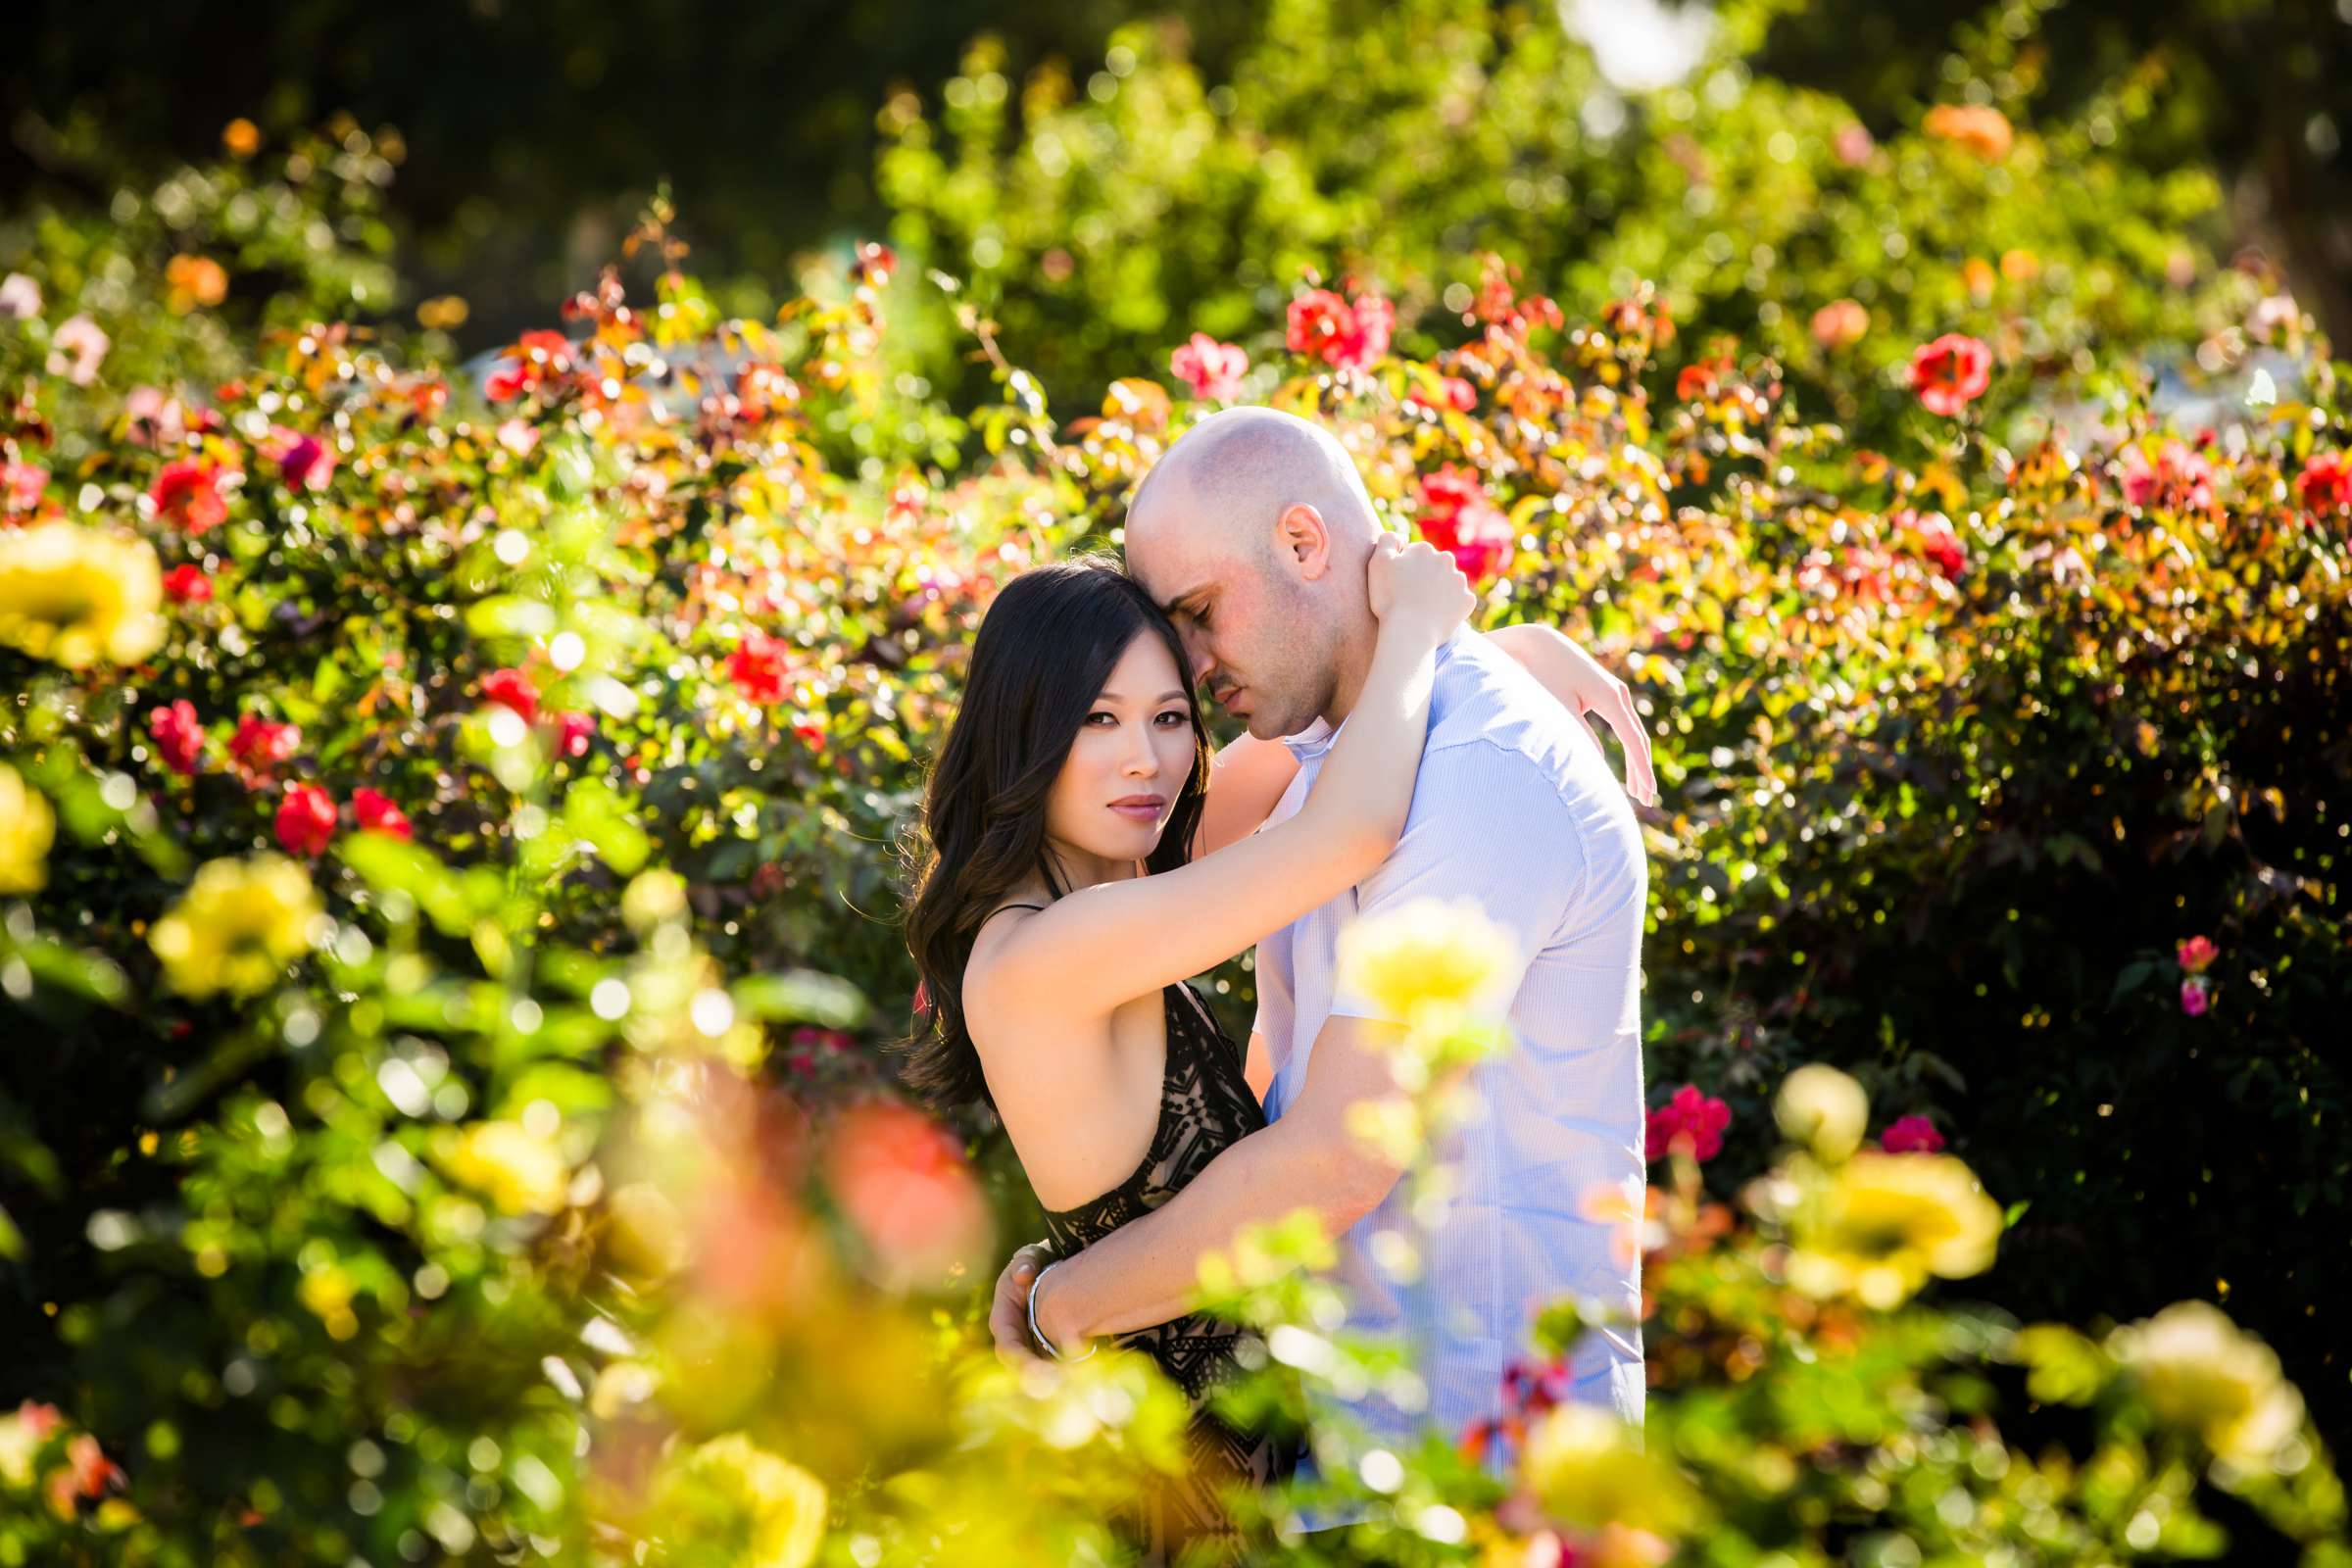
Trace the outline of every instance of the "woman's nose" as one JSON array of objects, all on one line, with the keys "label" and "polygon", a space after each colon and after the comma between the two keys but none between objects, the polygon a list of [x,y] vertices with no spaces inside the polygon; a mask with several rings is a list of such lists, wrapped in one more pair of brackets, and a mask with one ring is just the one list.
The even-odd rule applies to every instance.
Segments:
[{"label": "woman's nose", "polygon": [[1130,742],[1129,755],[1125,760],[1123,770],[1133,776],[1148,777],[1157,773],[1159,764],[1157,750],[1153,743],[1150,725],[1129,726],[1127,731]]}]

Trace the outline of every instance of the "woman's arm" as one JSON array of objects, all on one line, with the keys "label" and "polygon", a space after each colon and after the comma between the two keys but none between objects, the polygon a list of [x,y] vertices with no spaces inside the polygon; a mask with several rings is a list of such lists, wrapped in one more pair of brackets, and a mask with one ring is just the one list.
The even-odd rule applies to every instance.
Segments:
[{"label": "woman's arm", "polygon": [[1287,746],[1278,740],[1261,740],[1247,733],[1216,752],[1212,761],[1210,780],[1192,847],[1192,858],[1196,859],[1240,841],[1258,829],[1298,773],[1298,762]]},{"label": "woman's arm", "polygon": [[1625,753],[1627,793],[1638,803],[1655,807],[1659,799],[1652,767],[1648,735],[1624,682],[1604,668],[1580,646],[1549,625],[1523,623],[1498,628],[1486,634],[1492,642],[1527,668],[1543,686],[1580,718],[1588,711],[1596,713],[1617,738]]},{"label": "woman's arm", "polygon": [[1476,599],[1451,560],[1417,542],[1372,559],[1372,604],[1383,615],[1371,665],[1362,689],[1301,809],[1284,822],[1173,871],[1080,889],[1037,912],[992,922],[966,975],[966,1011],[982,1016],[1009,1001],[1031,1016],[1041,1009],[1068,1017],[1092,1017],[1224,960],[1360,881],[1387,856],[1405,824],[1426,731],[1436,646],[1463,620]]}]

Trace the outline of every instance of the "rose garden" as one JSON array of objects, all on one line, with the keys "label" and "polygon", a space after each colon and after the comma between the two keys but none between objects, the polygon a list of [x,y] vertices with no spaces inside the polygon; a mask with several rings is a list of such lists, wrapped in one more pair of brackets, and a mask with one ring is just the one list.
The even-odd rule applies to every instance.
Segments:
[{"label": "rose garden", "polygon": [[[1491,1421],[1397,1453],[1333,1431],[1315,1487],[1364,1522],[1302,1536],[1284,1493],[1253,1500],[1266,1562],[1558,1565],[2352,1560],[2337,1458],[2352,1422],[2345,1001],[2352,996],[2352,407],[2319,325],[2261,258],[2217,247],[2211,183],[2131,161],[2155,101],[2132,79],[2067,116],[2030,116],[2026,51],[1988,26],[1962,80],[1890,131],[1740,70],[1739,41],[1604,135],[1577,117],[1592,68],[1553,28],[1406,4],[1351,42],[1396,74],[1377,94],[1332,55],[1278,36],[1219,85],[1148,27],[1121,33],[1102,73],[1005,74],[984,41],[954,79],[877,105],[892,223],[756,303],[697,276],[695,213],[658,197],[601,273],[474,363],[410,307],[379,214],[400,143],[343,119],[298,136],[232,124],[218,154],[153,183],[0,220],[0,1563],[1041,1563],[1120,1561],[1109,1508],[1177,1461],[1182,1398],[1134,1356],[1015,1372],[989,1349],[986,1287],[1038,1216],[997,1127],[932,1116],[896,1085],[894,1050],[922,1019],[898,917],[912,811],[992,591],[1030,564],[1116,548],[1133,483],[1193,420],[1245,402],[1307,414],[1342,435],[1389,521],[1451,552],[1481,591],[1475,624],[1555,623],[1632,685],[1655,749],[1642,1002],[1652,1166],[1644,1209],[1589,1213],[1642,1262],[1649,1419],[1639,1438],[1556,1396],[1588,1304],[1564,1298],[1536,1318]],[[1312,1225],[1288,1225],[1203,1267],[1203,1300],[1263,1330],[1275,1363],[1235,1400],[1296,1403],[1303,1384],[1410,1391],[1411,1355],[1350,1334]],[[1423,1065],[1484,1048],[1446,989],[1479,958],[1474,928],[1372,933],[1365,973],[1433,1019],[1405,1048]],[[1229,1024],[1248,1023],[1252,975],[1238,961],[1208,980]],[[1389,1135],[1434,1149],[1434,1097]]]}]

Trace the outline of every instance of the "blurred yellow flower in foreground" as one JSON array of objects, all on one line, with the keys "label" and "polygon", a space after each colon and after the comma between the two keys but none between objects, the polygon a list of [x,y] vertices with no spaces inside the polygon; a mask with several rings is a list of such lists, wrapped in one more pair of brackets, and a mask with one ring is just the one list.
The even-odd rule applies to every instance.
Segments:
[{"label": "blurred yellow flower in foreground", "polygon": [[1931,1275],[1962,1279],[1989,1267],[2003,1224],[2001,1212],[1964,1162],[1946,1155],[1864,1152],[1833,1171],[1794,1210],[1788,1279],[1794,1288],[1816,1298],[1850,1296],[1878,1310],[1893,1309],[1918,1291]]},{"label": "blurred yellow flower in foreground", "polygon": [[1821,1159],[1834,1163],[1844,1159],[1857,1150],[1867,1125],[1868,1100],[1860,1085],[1846,1074],[1823,1064],[1809,1064],[1792,1071],[1785,1081],[1775,1103],[1775,1117],[1785,1136],[1809,1149]]},{"label": "blurred yellow flower in foreground", "polygon": [[1507,999],[1498,993],[1518,957],[1517,942],[1509,930],[1489,919],[1475,902],[1421,899],[1355,922],[1341,937],[1338,949],[1341,987],[1370,1001],[1394,1020],[1418,1028],[1441,1027],[1483,1010],[1497,1010]]},{"label": "blurred yellow flower in foreground", "polygon": [[0,893],[28,893],[40,891],[45,882],[45,858],[54,837],[54,815],[45,798],[27,785],[13,767],[0,762]]},{"label": "blurred yellow flower in foreground", "polygon": [[144,541],[57,520],[0,532],[0,643],[73,669],[103,660],[120,664],[136,663],[163,643],[167,626],[158,612],[162,601],[162,572],[153,548]]},{"label": "blurred yellow flower in foreground", "polygon": [[308,873],[297,862],[272,853],[243,860],[220,858],[204,865],[179,903],[153,926],[148,939],[174,990],[197,999],[224,991],[241,996],[267,989],[278,979],[287,964],[310,949],[312,928],[322,912]]},{"label": "blurred yellow flower in foreground", "polygon": [[666,1462],[653,1486],[653,1534],[664,1544],[666,1561],[741,1564],[743,1568],[808,1568],[821,1543],[826,1514],[826,1493],[821,1483],[807,1471],[759,1447],[738,1432],[696,1446]]},{"label": "blurred yellow flower in foreground", "polygon": [[2196,1432],[2216,1456],[2247,1465],[2265,1463],[2301,1430],[2305,1408],[2299,1392],[2284,1380],[2277,1354],[2260,1340],[2239,1330],[2220,1308],[2198,1299],[2170,1305],[2150,1319],[2116,1330],[2109,1340],[2109,1350],[2132,1372],[2150,1409],[2167,1423]]},{"label": "blurred yellow flower in foreground", "polygon": [[570,1183],[569,1171],[555,1139],[535,1132],[516,1121],[501,1120],[478,1123],[468,1128],[447,1163],[454,1177],[488,1196],[499,1209],[508,1213],[554,1213],[564,1206]]},{"label": "blurred yellow flower in foreground", "polygon": [[1683,1535],[1700,1522],[1700,1499],[1673,1467],[1642,1448],[1639,1434],[1611,1412],[1591,1405],[1568,1403],[1555,1406],[1530,1430],[1521,1457],[1521,1477],[1545,1513],[1563,1523],[1588,1531],[1612,1525],[1667,1537]]}]

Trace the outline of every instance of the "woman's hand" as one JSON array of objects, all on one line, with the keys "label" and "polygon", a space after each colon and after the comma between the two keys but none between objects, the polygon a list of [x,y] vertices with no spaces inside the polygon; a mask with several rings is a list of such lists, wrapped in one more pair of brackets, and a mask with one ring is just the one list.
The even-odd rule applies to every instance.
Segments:
[{"label": "woman's hand", "polygon": [[1384,629],[1416,629],[1428,633],[1432,646],[1443,641],[1463,622],[1478,602],[1475,593],[1453,558],[1423,541],[1404,542],[1385,531],[1376,543],[1367,566],[1367,590],[1371,610]]}]

